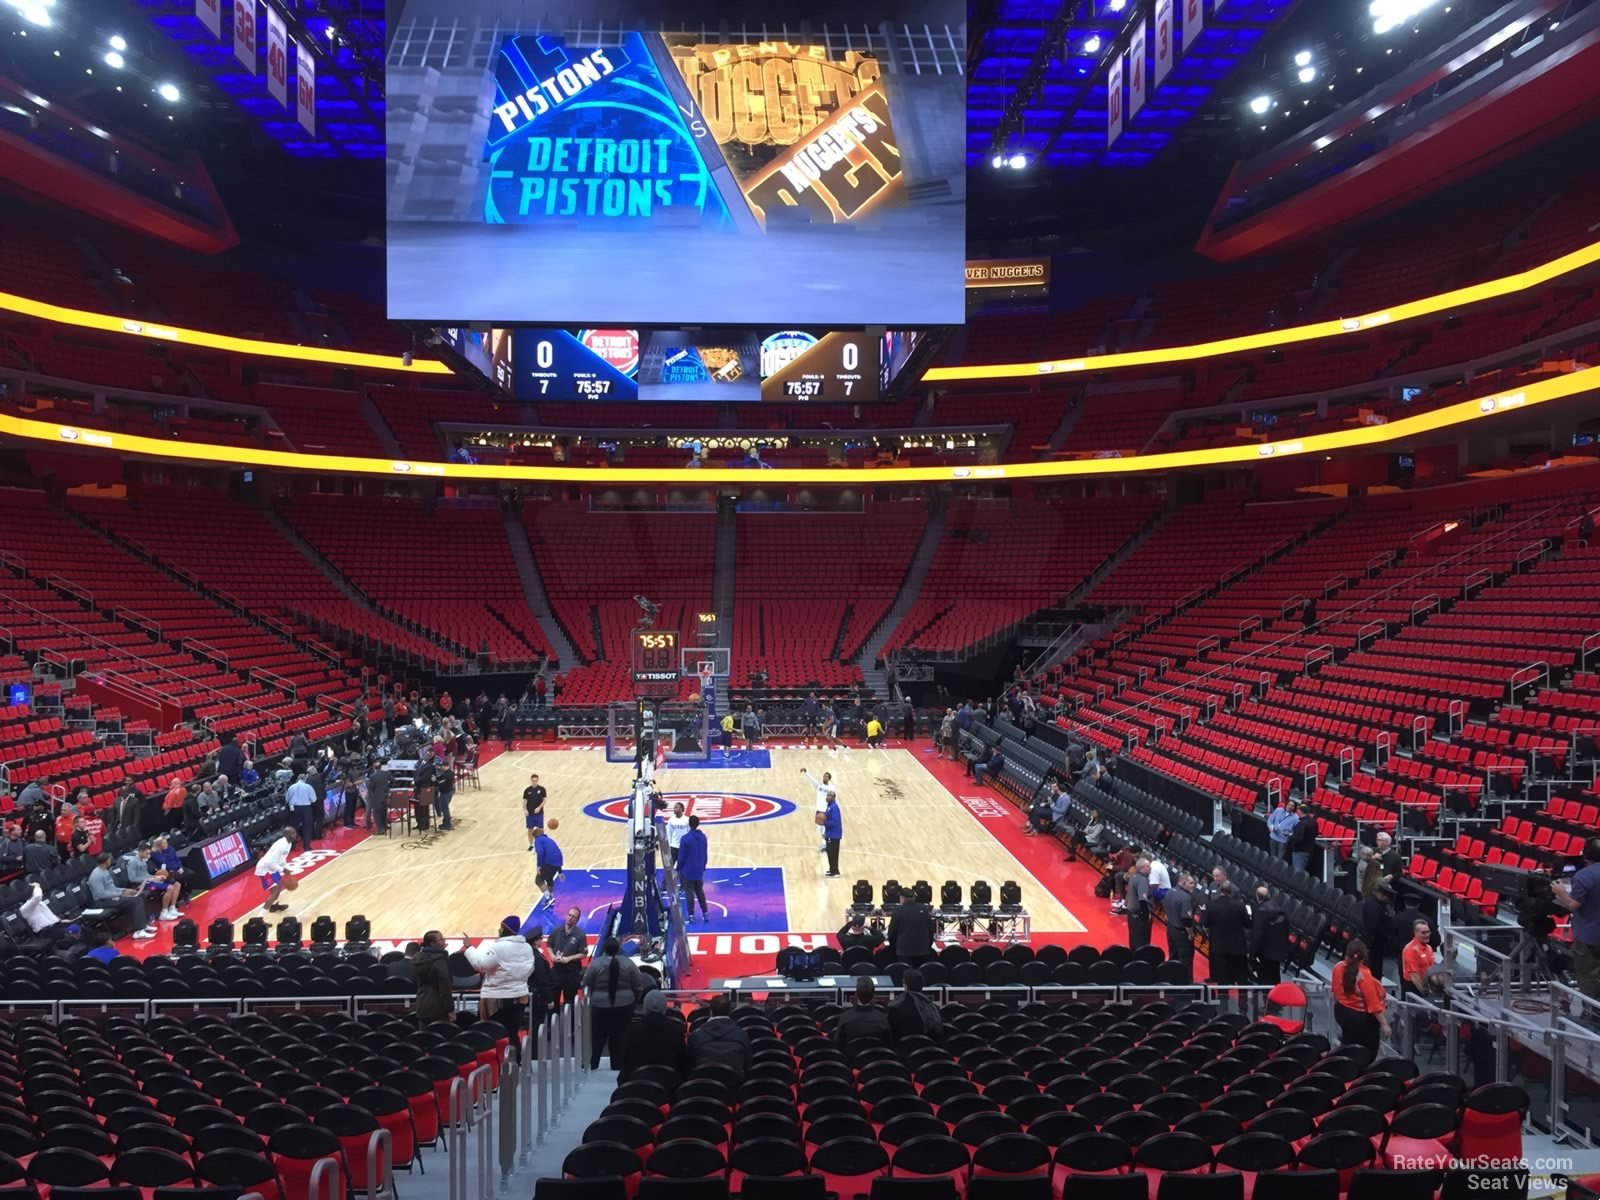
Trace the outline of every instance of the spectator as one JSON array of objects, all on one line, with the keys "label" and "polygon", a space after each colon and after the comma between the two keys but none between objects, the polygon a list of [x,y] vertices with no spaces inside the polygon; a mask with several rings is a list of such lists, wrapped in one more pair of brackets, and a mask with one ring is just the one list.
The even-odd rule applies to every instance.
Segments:
[{"label": "spectator", "polygon": [[18,809],[27,809],[46,803],[46,797],[42,784],[36,779],[26,784],[16,798],[15,804]]},{"label": "spectator", "polygon": [[[528,980],[533,970],[533,953],[521,933],[522,918],[512,914],[502,920],[497,938],[476,947],[467,945],[463,951],[467,961],[482,978],[479,995],[482,1015],[503,1024],[514,1036],[525,1024]],[[463,932],[463,941],[469,941],[468,935]]]},{"label": "spectator", "polygon": [[641,974],[632,959],[623,955],[619,941],[613,937],[604,942],[601,953],[595,956],[584,973],[583,984],[589,993],[592,1024],[590,1059],[590,1071],[598,1070],[602,1052],[609,1052],[610,1066],[620,1070],[624,1065],[621,1059],[623,1037],[631,1020],[634,1003],[644,990]]},{"label": "spectator", "polygon": [[23,902],[18,911],[33,934],[53,943],[67,936],[67,928],[44,900],[42,889],[38,883],[33,883],[30,897]]},{"label": "spectator", "polygon": [[152,865],[153,843],[141,843],[133,852],[124,858],[123,867],[130,884],[142,890],[146,897],[156,901],[160,920],[177,920],[179,915],[176,905],[181,896],[182,889],[180,884],[169,878],[167,871],[158,865]]},{"label": "spectator", "polygon": [[937,1042],[942,1041],[943,1029],[942,1016],[938,1006],[924,994],[924,976],[914,967],[905,971],[902,980],[904,993],[888,1010],[888,1019],[893,1039],[897,1043],[908,1037],[925,1036]]},{"label": "spectator", "polygon": [[732,1067],[742,1076],[748,1066],[751,1051],[749,1034],[731,1018],[731,999],[725,994],[718,994],[709,1001],[710,1017],[699,1025],[689,1037],[688,1047],[691,1069],[706,1063],[718,1063]]},{"label": "spectator", "polygon": [[1376,836],[1380,878],[1392,886],[1398,883],[1403,874],[1404,866],[1399,848],[1395,845],[1391,834],[1381,830]]},{"label": "spectator", "polygon": [[442,933],[436,929],[426,932],[414,963],[417,989],[416,995],[417,1017],[422,1024],[450,1020],[454,1013],[455,1001],[448,953]]},{"label": "spectator", "polygon": [[1419,918],[1413,922],[1411,939],[1407,942],[1401,953],[1401,980],[1402,996],[1425,994],[1429,989],[1429,973],[1435,965],[1436,959],[1431,943],[1431,928],[1427,921]]},{"label": "spectator", "polygon": [[1341,1032],[1343,1043],[1366,1047],[1374,1057],[1378,1053],[1380,1038],[1390,1036],[1385,1012],[1388,1001],[1381,982],[1366,966],[1367,948],[1360,939],[1353,939],[1347,944],[1344,960],[1333,971],[1335,1018]]},{"label": "spectator", "polygon": [[118,885],[111,872],[112,854],[103,851],[97,858],[97,864],[88,876],[88,890],[96,905],[111,911],[114,919],[120,919],[125,929],[132,930],[135,939],[153,938],[157,932],[156,926],[150,922],[148,909],[139,888],[131,887],[125,888]]},{"label": "spectator", "polygon": [[884,943],[884,934],[881,924],[875,920],[869,930],[864,912],[857,911],[849,914],[837,934],[841,949],[848,949],[854,946],[863,946],[869,949],[875,949]]},{"label": "spectator", "polygon": [[1226,881],[1219,885],[1217,896],[1208,903],[1204,917],[1204,924],[1207,931],[1212,983],[1223,986],[1241,986],[1249,983],[1248,962],[1248,930],[1251,918],[1245,904],[1236,896],[1232,882]]},{"label": "spectator", "polygon": [[1023,828],[1023,836],[1035,836],[1048,833],[1052,828],[1051,806],[1048,797],[1041,795],[1036,798],[1028,809]]},{"label": "spectator", "polygon": [[1194,878],[1186,873],[1180,876],[1177,886],[1168,890],[1161,900],[1166,922],[1166,929],[1168,956],[1171,960],[1183,963],[1192,975],[1194,948],[1191,933],[1195,913],[1193,901]]},{"label": "spectator", "polygon": [[685,1041],[685,1023],[677,1014],[669,1011],[665,996],[660,989],[653,989],[646,993],[641,1005],[642,1018],[630,1026],[624,1039],[623,1056],[624,1066],[618,1077],[618,1083],[624,1083],[642,1067],[653,1065],[667,1066],[683,1077],[688,1073],[688,1051]]},{"label": "spectator", "polygon": [[1299,818],[1290,835],[1288,847],[1291,861],[1296,870],[1302,872],[1308,871],[1311,857],[1317,846],[1318,826],[1315,816],[1308,812],[1303,811],[1298,814]]},{"label": "spectator", "polygon": [[22,838],[20,827],[14,823],[9,823],[5,826],[3,842],[0,842],[0,869],[11,870],[24,870],[24,859],[28,843]]},{"label": "spectator", "polygon": [[314,832],[314,816],[317,799],[315,787],[307,780],[306,774],[302,771],[296,775],[295,781],[285,791],[285,800],[290,812],[290,824],[298,830],[301,842],[306,849],[311,848]]},{"label": "spectator", "polygon": [[973,764],[973,777],[977,785],[984,785],[986,778],[992,779],[998,778],[1004,768],[1005,764],[1003,753],[998,749],[990,749],[987,761]]},{"label": "spectator", "polygon": [[183,779],[175,778],[163,797],[160,830],[164,832],[178,828],[182,825],[184,806],[190,790]]},{"label": "spectator", "polygon": [[887,1012],[875,1004],[875,984],[871,977],[863,976],[856,979],[854,1003],[839,1017],[833,1031],[833,1037],[842,1049],[848,1050],[866,1044],[890,1045],[894,1038]]},{"label": "spectator", "polygon": [[533,927],[525,937],[532,955],[533,968],[528,979],[529,1006],[528,1015],[530,1030],[540,1027],[556,1002],[558,989],[553,974],[553,969],[544,947],[544,935],[542,927]]},{"label": "spectator", "polygon": [[1372,894],[1361,902],[1360,911],[1361,935],[1365,952],[1363,963],[1377,979],[1383,979],[1385,957],[1388,951],[1387,940],[1390,921],[1390,911],[1394,897],[1393,889],[1385,882],[1380,882]]},{"label": "spectator", "polygon": [[218,756],[217,768],[219,773],[225,776],[237,787],[241,783],[244,764],[243,750],[231,733],[221,734],[222,744]]},{"label": "spectator", "polygon": [[1137,861],[1134,871],[1127,876],[1124,909],[1128,926],[1128,944],[1130,949],[1137,950],[1150,944],[1152,903],[1152,898],[1149,878],[1151,866],[1150,859],[1141,857]]},{"label": "spectator", "polygon": [[1600,1000],[1600,838],[1592,837],[1585,841],[1582,851],[1584,866],[1567,881],[1558,881],[1552,886],[1555,902],[1572,914],[1571,922],[1575,973],[1578,988],[1592,1000]]},{"label": "spectator", "polygon": [[166,837],[159,837],[151,843],[151,861],[153,870],[158,870],[169,884],[177,888],[177,896],[169,906],[172,912],[176,913],[184,895],[192,893],[193,880],[182,864],[181,858]]},{"label": "spectator", "polygon": [[1110,857],[1107,864],[1108,872],[1104,878],[1112,901],[1110,908],[1111,915],[1123,915],[1126,910],[1125,900],[1128,876],[1133,870],[1136,861],[1128,846],[1120,846]]},{"label": "spectator", "polygon": [[1292,799],[1274,809],[1267,819],[1268,831],[1274,854],[1285,861],[1289,860],[1289,840],[1298,821],[1297,810],[1297,803]]},{"label": "spectator", "polygon": [[1274,985],[1281,981],[1283,964],[1290,958],[1289,934],[1290,928],[1288,915],[1264,885],[1256,891],[1256,906],[1250,924],[1250,953],[1253,961],[1256,981],[1264,985]]},{"label": "spectator", "polygon": [[931,905],[919,902],[914,892],[908,890],[903,893],[901,902],[897,907],[888,925],[887,938],[895,959],[916,967],[927,961],[932,955],[934,932],[934,921]]},{"label": "spectator", "polygon": [[92,943],[90,948],[85,952],[85,956],[106,964],[119,957],[119,953],[112,944],[110,936],[107,932],[101,930],[92,935]]},{"label": "spectator", "polygon": [[1171,878],[1169,870],[1153,851],[1149,854],[1150,862],[1150,885],[1152,899],[1159,902],[1171,888]]},{"label": "spectator", "polygon": [[1084,844],[1091,853],[1103,857],[1109,851],[1104,837],[1106,832],[1104,821],[1098,810],[1092,810],[1081,833]]},{"label": "spectator", "polygon": [[681,801],[673,805],[672,815],[665,823],[669,857],[673,866],[677,865],[679,850],[683,836],[689,830],[689,818],[685,812],[685,806]]},{"label": "spectator", "polygon": [[956,722],[955,710],[948,707],[940,722],[938,733],[938,756],[954,761],[956,757],[958,732]]},{"label": "spectator", "polygon": [[385,955],[384,970],[386,978],[400,980],[414,986],[417,981],[416,962],[421,950],[421,943],[417,941],[406,942],[400,958],[391,961]]}]

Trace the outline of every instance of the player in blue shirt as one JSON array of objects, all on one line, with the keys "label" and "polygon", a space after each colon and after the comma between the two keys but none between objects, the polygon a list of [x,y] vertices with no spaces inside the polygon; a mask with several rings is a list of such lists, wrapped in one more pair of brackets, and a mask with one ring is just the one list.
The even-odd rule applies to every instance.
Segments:
[{"label": "player in blue shirt", "polygon": [[683,834],[678,847],[677,870],[687,902],[688,918],[692,923],[694,904],[698,897],[703,920],[709,920],[709,914],[703,886],[708,856],[708,843],[706,835],[700,828],[700,818],[691,814],[689,818],[689,829]]},{"label": "player in blue shirt", "polygon": [[[562,872],[564,858],[561,849],[546,829],[538,829],[536,835],[534,847],[536,856],[536,872],[535,881],[541,892],[541,896],[536,908],[541,904],[554,902],[554,883]],[[549,831],[557,828],[558,822],[553,818],[549,825]]]},{"label": "player in blue shirt", "polygon": [[828,866],[825,876],[831,878],[839,877],[838,860],[840,842],[842,838],[842,821],[836,793],[829,792],[823,829]]}]

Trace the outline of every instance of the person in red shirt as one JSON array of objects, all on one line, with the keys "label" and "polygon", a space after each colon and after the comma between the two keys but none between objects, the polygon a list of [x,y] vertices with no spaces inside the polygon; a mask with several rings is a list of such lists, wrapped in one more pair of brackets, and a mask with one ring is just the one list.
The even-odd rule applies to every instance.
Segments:
[{"label": "person in red shirt", "polygon": [[1379,1049],[1380,1037],[1389,1037],[1390,1030],[1386,1015],[1387,997],[1382,984],[1367,967],[1367,947],[1360,939],[1353,939],[1347,944],[1344,961],[1333,969],[1333,990],[1336,1003],[1334,1015],[1344,1043],[1366,1046],[1376,1055]]},{"label": "person in red shirt", "polygon": [[54,824],[54,840],[59,853],[64,859],[71,855],[71,839],[78,813],[77,808],[70,802],[63,802]]},{"label": "person in red shirt", "polygon": [[1436,957],[1431,944],[1431,928],[1427,921],[1419,919],[1413,922],[1413,937],[1401,952],[1402,995],[1427,992],[1427,973],[1435,965]]}]

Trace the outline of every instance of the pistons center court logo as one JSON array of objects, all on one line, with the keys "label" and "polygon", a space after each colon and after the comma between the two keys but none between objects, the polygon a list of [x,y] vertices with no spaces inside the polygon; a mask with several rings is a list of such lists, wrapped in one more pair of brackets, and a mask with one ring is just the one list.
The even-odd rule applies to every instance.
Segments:
[{"label": "pistons center court logo", "polygon": [[[683,803],[686,815],[698,816],[703,824],[730,824],[764,820],[779,817],[795,810],[795,803],[782,798],[751,793],[697,792],[663,792],[662,796],[667,805],[664,815],[670,815],[675,804]],[[631,797],[619,796],[594,802],[583,810],[587,816],[609,821],[626,822]]]}]

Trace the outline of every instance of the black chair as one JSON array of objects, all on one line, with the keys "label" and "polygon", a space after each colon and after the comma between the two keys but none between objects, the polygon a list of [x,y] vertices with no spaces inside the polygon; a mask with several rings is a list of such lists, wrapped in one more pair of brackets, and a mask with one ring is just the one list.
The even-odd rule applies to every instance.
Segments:
[{"label": "black chair", "polygon": [[1132,1162],[1132,1151],[1122,1139],[1102,1132],[1080,1134],[1068,1139],[1057,1148],[1053,1161],[1071,1174],[1102,1174],[1126,1170]]},{"label": "black chair", "polygon": [[727,1160],[718,1145],[692,1138],[675,1138],[659,1142],[645,1161],[646,1175],[675,1179],[702,1179],[725,1172]]},{"label": "black chair", "polygon": [[874,1179],[869,1195],[871,1200],[956,1200],[957,1192],[954,1180],[948,1177],[922,1178],[898,1178],[882,1177]]},{"label": "black chair", "polygon": [[1317,1134],[1301,1146],[1296,1159],[1302,1166],[1311,1169],[1330,1169],[1336,1171],[1352,1171],[1356,1168],[1368,1166],[1374,1161],[1376,1154],[1371,1138],[1353,1130],[1339,1130]]},{"label": "black chair", "polygon": [[1021,1132],[1021,1123],[1015,1118],[1001,1112],[974,1112],[955,1123],[950,1133],[956,1140],[969,1147],[976,1147],[991,1139],[1004,1134]]},{"label": "black chair", "polygon": [[1156,1194],[1156,1200],[1245,1200],[1244,1176],[1235,1170],[1214,1173],[1173,1173],[1161,1175]]},{"label": "black chair", "polygon": [[582,1143],[607,1142],[622,1144],[636,1150],[653,1143],[655,1134],[644,1122],[628,1115],[603,1116],[585,1127]]},{"label": "black chair", "polygon": [[564,1180],[563,1179],[541,1178],[536,1182],[533,1200],[627,1200],[626,1187],[621,1177]]},{"label": "black chair", "polygon": [[907,1113],[896,1117],[884,1123],[878,1135],[880,1141],[886,1145],[896,1147],[922,1136],[946,1136],[949,1132],[946,1122],[931,1114]]},{"label": "black chair", "polygon": [[642,1166],[639,1156],[633,1148],[619,1143],[601,1142],[585,1142],[567,1154],[562,1164],[562,1174],[576,1180],[586,1181],[619,1178],[625,1180],[642,1174]]},{"label": "black chair", "polygon": [[1149,1200],[1149,1182],[1143,1174],[1080,1174],[1069,1176],[1064,1182],[1063,1200]]},{"label": "black chair", "polygon": [[1016,1177],[1034,1175],[1048,1182],[1052,1161],[1052,1148],[1034,1136],[1021,1133],[1002,1133],[979,1145],[972,1155],[973,1178],[1004,1176]]},{"label": "black chair", "polygon": [[1375,1141],[1382,1138],[1388,1132],[1389,1122],[1386,1114],[1371,1107],[1352,1105],[1338,1108],[1326,1114],[1318,1123],[1318,1133],[1330,1133],[1342,1130],[1352,1130]]},{"label": "black chair", "polygon": [[1305,1169],[1301,1170],[1275,1170],[1257,1174],[1251,1193],[1251,1200],[1341,1200],[1339,1171],[1324,1169]]},{"label": "black chair", "polygon": [[967,1172],[971,1165],[971,1153],[967,1146],[955,1138],[947,1135],[927,1135],[914,1138],[896,1148],[891,1160],[891,1171],[895,1176],[930,1177],[948,1177],[952,1179]]},{"label": "black chair", "polygon": [[87,1151],[69,1147],[43,1148],[34,1155],[27,1168],[27,1178],[32,1184],[50,1186],[53,1195],[57,1188],[86,1188],[105,1183],[110,1177],[109,1170],[99,1157]]},{"label": "black chair", "polygon": [[1101,1128],[1102,1132],[1119,1137],[1131,1147],[1136,1148],[1152,1138],[1167,1133],[1170,1127],[1166,1121],[1158,1115],[1140,1110],[1119,1113],[1105,1121]]},{"label": "black chair", "polygon": [[1294,1146],[1288,1138],[1270,1132],[1245,1132],[1231,1139],[1215,1151],[1216,1167],[1257,1174],[1288,1169],[1294,1160]]},{"label": "black chair", "polygon": [[1059,1146],[1071,1138],[1081,1134],[1094,1132],[1094,1125],[1081,1115],[1066,1111],[1046,1113],[1028,1124],[1026,1132],[1050,1146]]},{"label": "black chair", "polygon": [[637,1194],[640,1200],[727,1200],[729,1193],[728,1179],[719,1176],[687,1179],[647,1177],[641,1180]]},{"label": "black chair", "polygon": [[[890,1158],[884,1148],[872,1136],[845,1136],[817,1145],[811,1154],[811,1168],[829,1177],[830,1184],[853,1179],[861,1180],[887,1172]],[[829,1191],[838,1190],[843,1194],[843,1189],[828,1187]]]},{"label": "black chair", "polygon": [[808,1166],[805,1150],[798,1139],[776,1138],[755,1138],[738,1142],[733,1148],[728,1164],[731,1170],[746,1176],[780,1177],[804,1174]]},{"label": "black chair", "polygon": [[1072,1111],[1085,1117],[1097,1126],[1101,1126],[1112,1117],[1120,1113],[1132,1111],[1134,1107],[1133,1102],[1126,1097],[1107,1092],[1087,1096],[1073,1105]]},{"label": "black chair", "polygon": [[1247,1123],[1245,1127],[1247,1132],[1261,1132],[1272,1133],[1292,1141],[1299,1141],[1309,1137],[1315,1132],[1315,1124],[1311,1115],[1303,1110],[1287,1107],[1270,1109]]}]

